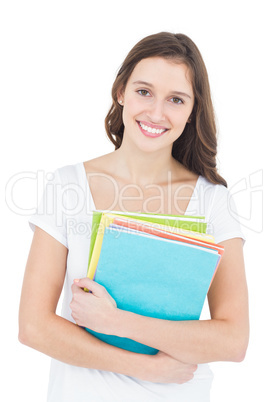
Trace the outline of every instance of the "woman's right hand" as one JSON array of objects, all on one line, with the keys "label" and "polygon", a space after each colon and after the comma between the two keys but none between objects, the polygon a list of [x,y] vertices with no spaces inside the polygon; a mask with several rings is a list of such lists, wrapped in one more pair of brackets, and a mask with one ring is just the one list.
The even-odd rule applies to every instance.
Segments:
[{"label": "woman's right hand", "polygon": [[174,383],[181,384],[185,383],[189,381],[194,378],[194,373],[197,369],[198,366],[195,364],[188,364],[177,360],[163,352],[159,351],[156,355],[150,356],[151,360],[150,361],[149,368],[144,375],[143,380],[158,383]]}]

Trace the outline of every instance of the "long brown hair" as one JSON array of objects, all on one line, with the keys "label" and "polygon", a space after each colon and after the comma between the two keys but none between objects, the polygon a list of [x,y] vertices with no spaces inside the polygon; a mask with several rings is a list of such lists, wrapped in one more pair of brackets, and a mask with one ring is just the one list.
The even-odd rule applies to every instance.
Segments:
[{"label": "long brown hair", "polygon": [[105,128],[108,136],[117,149],[121,146],[124,130],[124,126],[122,116],[122,106],[119,105],[118,98],[119,92],[123,93],[129,78],[135,67],[142,59],[153,57],[161,57],[175,62],[184,63],[190,70],[195,101],[191,116],[190,122],[187,123],[183,132],[177,140],[173,143],[172,152],[172,156],[187,168],[193,172],[203,176],[213,183],[218,184],[222,184],[227,187],[226,181],[218,174],[216,166],[217,142],[215,118],[214,114],[207,71],[200,52],[197,47],[191,39],[185,35],[181,34],[174,34],[167,32],[163,32],[148,36],[136,44],[128,54],[123,63],[117,75],[112,88],[112,95],[113,103],[105,119]]}]

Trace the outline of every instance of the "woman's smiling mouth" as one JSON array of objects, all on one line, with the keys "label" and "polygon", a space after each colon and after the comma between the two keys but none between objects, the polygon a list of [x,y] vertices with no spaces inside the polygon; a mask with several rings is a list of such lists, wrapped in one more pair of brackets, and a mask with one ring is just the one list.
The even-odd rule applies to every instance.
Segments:
[{"label": "woman's smiling mouth", "polygon": [[137,122],[142,133],[146,136],[156,138],[154,137],[158,137],[164,134],[169,129],[163,128],[163,127],[150,124],[150,126],[148,123],[137,121]]}]

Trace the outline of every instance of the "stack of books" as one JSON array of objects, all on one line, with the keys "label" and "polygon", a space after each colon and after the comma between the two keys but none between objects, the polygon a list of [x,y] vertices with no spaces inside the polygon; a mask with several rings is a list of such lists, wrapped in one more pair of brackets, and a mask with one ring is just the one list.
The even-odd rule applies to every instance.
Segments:
[{"label": "stack of books", "polygon": [[[115,300],[118,308],[149,317],[170,320],[198,320],[200,316],[206,296],[224,251],[223,247],[215,244],[214,239],[211,235],[206,234],[206,223],[204,217],[188,216],[155,215],[104,211],[94,211],[93,216],[91,241],[89,254],[88,277],[103,285]],[[112,335],[100,334],[86,327],[86,330],[103,341],[118,347],[138,353],[155,354],[157,350],[130,339]]]}]

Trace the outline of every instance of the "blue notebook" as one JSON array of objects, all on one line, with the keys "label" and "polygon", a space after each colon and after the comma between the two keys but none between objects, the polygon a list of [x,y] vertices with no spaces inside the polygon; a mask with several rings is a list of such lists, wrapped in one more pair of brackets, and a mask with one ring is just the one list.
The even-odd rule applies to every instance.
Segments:
[{"label": "blue notebook", "polygon": [[[198,320],[200,316],[206,296],[218,262],[220,257],[217,251],[207,248],[177,241],[169,240],[154,236],[128,231],[106,228],[104,234],[100,257],[95,275],[95,281],[104,286],[115,300],[118,308],[146,316],[170,320]],[[138,353],[155,354],[157,350],[127,338],[118,337],[111,335],[101,334],[86,328],[86,330],[103,341],[118,347]]]}]

